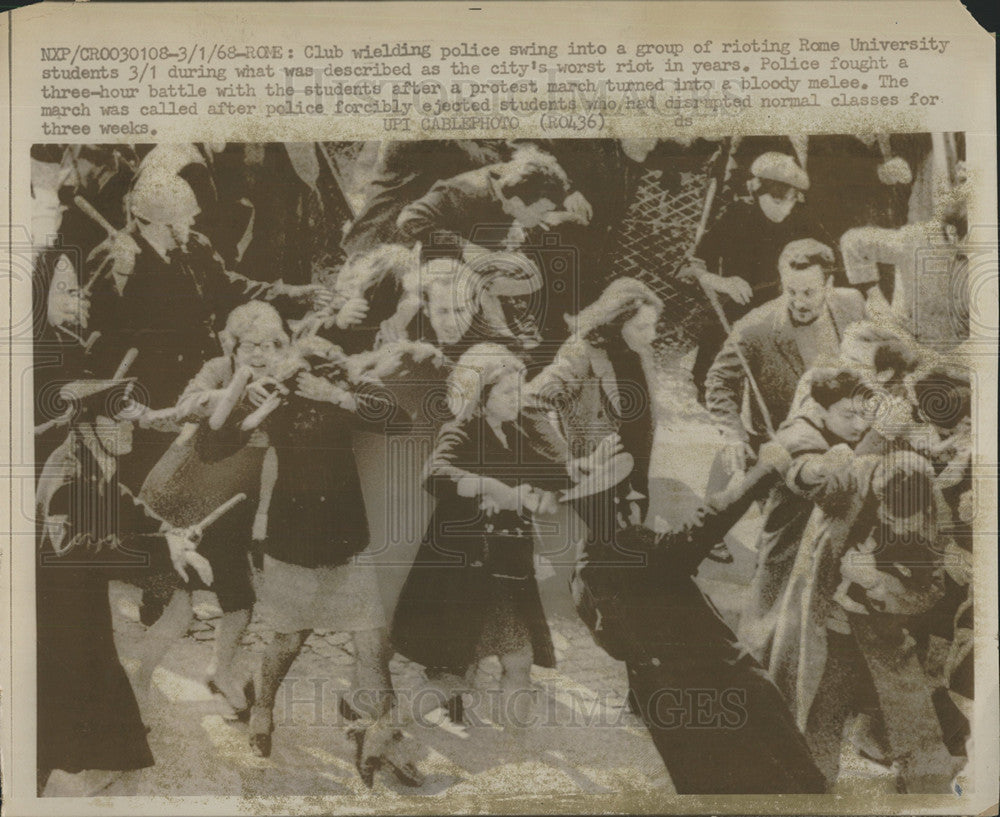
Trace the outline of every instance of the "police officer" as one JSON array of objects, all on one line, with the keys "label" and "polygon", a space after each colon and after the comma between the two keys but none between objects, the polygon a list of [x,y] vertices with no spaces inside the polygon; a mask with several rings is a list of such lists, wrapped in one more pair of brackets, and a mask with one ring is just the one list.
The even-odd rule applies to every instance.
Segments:
[{"label": "police officer", "polygon": [[38,555],[36,578],[39,785],[49,794],[89,795],[110,783],[120,773],[150,766],[153,762],[136,699],[116,651],[107,583],[152,569],[176,569],[183,577],[189,564],[210,584],[212,570],[196,550],[193,532],[165,530],[117,479],[117,459],[131,451],[132,433],[127,392],[134,380],[77,380],[62,387],[60,397],[71,406],[70,431],[63,444],[50,456],[38,484],[36,499]]}]

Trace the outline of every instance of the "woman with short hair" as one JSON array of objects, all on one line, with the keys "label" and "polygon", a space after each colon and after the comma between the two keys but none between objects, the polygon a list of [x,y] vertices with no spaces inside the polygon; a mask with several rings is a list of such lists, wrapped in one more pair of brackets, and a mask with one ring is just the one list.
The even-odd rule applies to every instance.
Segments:
[{"label": "woman with short hair", "polygon": [[554,650],[535,578],[532,515],[553,513],[557,508],[555,494],[545,488],[544,470],[540,475],[518,420],[525,364],[498,344],[478,344],[463,354],[450,378],[450,405],[454,420],[442,427],[425,473],[426,487],[439,501],[396,607],[392,632],[396,650],[426,667],[430,681],[453,692],[447,708],[453,720],[461,721],[461,692],[480,659],[495,654],[501,662],[501,718],[507,725],[526,725],[531,715],[530,665],[554,666]]}]

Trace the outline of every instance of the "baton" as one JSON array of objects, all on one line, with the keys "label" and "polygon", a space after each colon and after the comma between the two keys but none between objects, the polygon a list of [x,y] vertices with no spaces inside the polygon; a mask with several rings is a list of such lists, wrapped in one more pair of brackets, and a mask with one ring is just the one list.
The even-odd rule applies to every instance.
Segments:
[{"label": "baton", "polygon": [[[769,437],[773,439],[775,434],[770,415],[759,387],[746,359],[738,344],[734,342],[732,346],[743,369],[762,415]],[[701,286],[727,335],[731,335],[732,330],[716,293],[702,282]]]},{"label": "baton", "polygon": [[37,436],[41,435],[53,428],[67,424],[72,416],[72,410],[69,410],[60,416],[40,425],[34,427],[34,434]]},{"label": "baton", "polygon": [[[122,232],[115,227],[81,195],[76,195],[73,199],[74,203],[81,212],[101,227],[107,234],[110,239]],[[107,275],[111,265],[106,263],[95,273],[81,290],[85,296],[89,296],[94,286],[99,280]]]},{"label": "baton", "polygon": [[199,522],[187,528],[199,536],[205,529],[213,524],[235,506],[246,499],[247,495],[241,492],[236,494],[228,500],[218,507]]},{"label": "baton", "polygon": [[251,431],[256,429],[281,403],[281,397],[280,392],[275,392],[266,399],[249,415],[243,421],[240,427],[241,431]]},{"label": "baton", "polygon": [[87,216],[105,230],[109,237],[112,237],[119,232],[111,223],[84,198],[80,195],[76,195],[73,199],[74,204]]},{"label": "baton", "polygon": [[111,379],[116,380],[124,378],[136,359],[139,353],[137,347],[131,347],[126,352]]},{"label": "baton", "polygon": [[[775,435],[771,418],[758,385],[742,352],[738,345],[734,343],[735,352],[747,378],[754,396],[761,411],[769,435],[772,439]],[[696,248],[705,232],[718,186],[718,177],[714,175],[710,182],[703,211],[696,232],[692,248]],[[732,330],[716,293],[699,278],[699,283],[728,337]],[[727,154],[727,161],[734,146],[732,144]]]},{"label": "baton", "polygon": [[[67,425],[74,411],[70,409],[58,417],[34,427],[34,435],[39,436],[56,427]],[[123,378],[128,370],[134,362],[138,354],[138,350],[130,347],[112,378],[115,380]],[[101,334],[95,331],[85,345],[85,351],[89,351],[89,349]]]},{"label": "baton", "polygon": [[101,332],[95,329],[83,344],[84,350],[84,354],[89,354],[92,350],[96,342],[101,336]]},{"label": "baton", "polygon": [[86,340],[81,336],[65,325],[60,325],[58,328],[63,332],[70,336],[82,346],[84,355],[89,355],[93,348],[96,342],[100,337],[102,333],[98,330],[93,331]]}]

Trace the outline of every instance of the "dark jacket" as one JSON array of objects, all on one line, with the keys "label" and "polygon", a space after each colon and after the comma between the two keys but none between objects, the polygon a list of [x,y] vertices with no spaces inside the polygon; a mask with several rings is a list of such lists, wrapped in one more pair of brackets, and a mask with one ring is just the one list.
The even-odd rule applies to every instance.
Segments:
[{"label": "dark jacket", "polygon": [[643,557],[644,564],[606,564],[593,552],[575,568],[571,586],[577,609],[597,641],[613,658],[626,661],[631,705],[644,722],[679,794],[730,794],[823,792],[824,781],[780,694],[759,664],[739,647],[731,630],[692,578],[702,560],[755,499],[762,497],[778,477],[776,471],[757,465],[742,484],[709,499],[699,523],[660,535],[637,525],[619,535],[617,545]]},{"label": "dark jacket", "polygon": [[355,414],[335,406],[293,395],[267,419],[267,432],[278,457],[278,473],[268,512],[268,527],[265,553],[281,561],[307,567],[342,565],[370,544],[366,510],[353,451],[352,432],[356,425]]},{"label": "dark jacket", "polygon": [[347,255],[374,249],[383,243],[389,243],[400,239],[396,226],[396,221],[402,209],[428,192],[433,185],[479,167],[501,161],[500,145],[483,141],[457,140],[453,141],[410,141],[390,142],[382,145],[377,170],[366,191],[366,202],[350,227],[342,243]]},{"label": "dark jacket", "polygon": [[426,666],[465,669],[473,660],[490,610],[490,598],[499,591],[510,598],[516,615],[526,624],[533,646],[534,664],[554,667],[554,649],[535,580],[533,531],[530,516],[510,509],[488,517],[479,508],[480,497],[460,497],[456,491],[459,480],[467,476],[489,476],[511,486],[526,484],[542,488],[553,470],[537,463],[522,432],[513,423],[506,428],[509,448],[505,447],[483,420],[478,417],[464,423],[451,423],[442,428],[427,468],[426,486],[439,500],[399,600],[393,621],[393,641],[399,653]]},{"label": "dark jacket", "polygon": [[397,228],[403,243],[412,244],[421,240],[426,253],[429,243],[459,245],[469,241],[484,243],[483,236],[488,234],[491,238],[510,227],[514,220],[502,208],[501,201],[493,187],[499,175],[497,165],[490,165],[438,182],[421,198],[403,208],[397,219]]},{"label": "dark jacket", "polygon": [[738,200],[727,208],[706,232],[695,250],[694,256],[704,261],[710,272],[726,276],[742,277],[753,288],[753,298],[748,306],[740,306],[728,298],[721,298],[731,320],[738,317],[780,295],[780,280],[778,270],[778,259],[785,246],[792,241],[812,235],[807,217],[798,207],[782,222],[776,223],[769,220],[755,201]]},{"label": "dark jacket", "polygon": [[160,521],[146,514],[143,506],[113,476],[108,478],[82,443],[74,449],[69,439],[50,456],[37,487],[36,501],[38,556],[36,567],[38,770],[62,769],[71,773],[85,769],[129,770],[147,767],[153,764],[138,706],[116,649],[108,589],[110,579],[131,579],[148,570],[168,570],[169,558],[165,542],[159,534]]}]

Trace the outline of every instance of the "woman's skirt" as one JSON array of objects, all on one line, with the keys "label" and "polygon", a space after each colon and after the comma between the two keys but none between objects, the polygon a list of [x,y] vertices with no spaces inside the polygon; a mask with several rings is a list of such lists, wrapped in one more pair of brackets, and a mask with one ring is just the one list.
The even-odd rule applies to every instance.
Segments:
[{"label": "woman's skirt", "polygon": [[[429,541],[424,541],[409,575],[393,617],[392,638],[396,649],[404,656],[426,667],[462,674],[472,664],[483,657],[518,652],[530,646],[534,665],[555,667],[555,652],[535,577],[511,578],[492,574],[487,565],[473,562],[466,564],[442,563],[440,554]],[[511,541],[508,546],[523,547],[525,542]]]},{"label": "woman's skirt", "polygon": [[383,628],[387,623],[379,592],[375,565],[352,561],[336,566],[302,567],[265,555],[259,608],[265,620],[276,633],[291,633],[305,630],[339,632],[360,632]]}]

